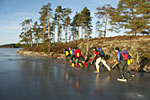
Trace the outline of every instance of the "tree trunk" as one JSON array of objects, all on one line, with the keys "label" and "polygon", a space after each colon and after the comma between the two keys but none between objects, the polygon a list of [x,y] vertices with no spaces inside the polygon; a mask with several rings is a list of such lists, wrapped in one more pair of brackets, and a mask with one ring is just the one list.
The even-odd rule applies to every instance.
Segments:
[{"label": "tree trunk", "polygon": [[31,32],[30,35],[30,46],[33,47],[32,35],[31,28],[31,24],[29,22],[30,32]]},{"label": "tree trunk", "polygon": [[55,44],[55,25],[54,27],[54,37],[53,35],[54,42]]},{"label": "tree trunk", "polygon": [[136,30],[134,30],[134,36],[136,36]]},{"label": "tree trunk", "polygon": [[67,43],[67,25],[65,25],[65,43]]},{"label": "tree trunk", "polygon": [[32,31],[31,34],[31,40],[30,38],[31,47],[33,47],[32,35]]},{"label": "tree trunk", "polygon": [[45,41],[45,37],[46,31],[46,21],[44,19],[44,28],[43,39],[43,43]]},{"label": "tree trunk", "polygon": [[50,52],[50,43],[51,45],[50,36],[50,23],[49,19],[50,21],[49,14],[48,12],[48,52]]},{"label": "tree trunk", "polygon": [[59,26],[58,24],[57,35],[57,42],[59,42]]},{"label": "tree trunk", "polygon": [[39,43],[38,39],[39,41],[39,36],[37,34],[36,39],[36,47],[40,46],[39,45],[38,41]]},{"label": "tree trunk", "polygon": [[84,37],[84,39],[86,39],[87,29],[85,26]]},{"label": "tree trunk", "polygon": [[106,31],[107,25],[108,15],[106,15],[105,26],[104,35],[104,39],[106,36]]},{"label": "tree trunk", "polygon": [[78,41],[79,39],[79,25],[78,27]]},{"label": "tree trunk", "polygon": [[73,40],[75,40],[75,32],[73,32]]},{"label": "tree trunk", "polygon": [[87,55],[89,52],[89,37],[88,39],[87,42],[88,40],[87,47]]},{"label": "tree trunk", "polygon": [[81,36],[83,40],[83,23],[82,25],[82,31]]},{"label": "tree trunk", "polygon": [[36,47],[40,46],[39,45],[38,42],[38,38],[36,41]]}]

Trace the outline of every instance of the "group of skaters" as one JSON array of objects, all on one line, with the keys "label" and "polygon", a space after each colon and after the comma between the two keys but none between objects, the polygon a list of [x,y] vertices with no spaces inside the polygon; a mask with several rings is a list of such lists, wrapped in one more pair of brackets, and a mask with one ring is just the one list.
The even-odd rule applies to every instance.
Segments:
[{"label": "group of skaters", "polygon": [[[114,68],[117,66],[118,66],[120,74],[120,77],[116,80],[120,81],[124,81],[125,82],[133,77],[135,76],[133,75],[128,67],[128,64],[132,63],[132,60],[131,55],[128,51],[124,50],[120,50],[118,46],[117,48],[116,46],[115,51],[117,54],[117,60],[115,64],[111,67],[106,63],[106,59],[105,59],[106,57],[104,52],[102,48],[103,47],[92,47],[93,52],[94,56],[94,59],[90,59],[90,57],[92,56],[88,55],[84,57],[83,56],[81,50],[78,48],[73,48],[69,47],[67,50],[65,47],[64,51],[66,64],[67,63],[68,63],[70,59],[72,66],[72,67],[77,68],[88,68],[90,64],[92,64],[96,65],[96,71],[93,72],[98,73],[100,72],[100,63],[106,67],[108,71],[112,71],[110,70]],[[127,74],[126,76],[124,75]]]}]

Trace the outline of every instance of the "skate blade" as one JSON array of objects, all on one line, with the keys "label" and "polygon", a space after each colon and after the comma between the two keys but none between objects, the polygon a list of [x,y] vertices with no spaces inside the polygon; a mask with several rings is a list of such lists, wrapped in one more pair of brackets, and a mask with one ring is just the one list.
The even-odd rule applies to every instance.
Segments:
[{"label": "skate blade", "polygon": [[94,72],[94,73],[99,74],[99,72],[95,71]]},{"label": "skate blade", "polygon": [[130,76],[132,77],[128,78],[128,80],[132,80],[134,77],[135,76]]},{"label": "skate blade", "polygon": [[125,79],[116,79],[119,81],[123,82],[127,82],[127,80]]}]

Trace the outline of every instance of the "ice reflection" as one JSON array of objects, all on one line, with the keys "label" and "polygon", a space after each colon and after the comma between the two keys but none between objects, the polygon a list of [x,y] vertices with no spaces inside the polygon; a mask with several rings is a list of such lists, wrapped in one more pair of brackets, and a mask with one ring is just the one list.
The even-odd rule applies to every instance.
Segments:
[{"label": "ice reflection", "polygon": [[100,92],[104,91],[105,88],[107,88],[107,86],[110,80],[110,75],[108,75],[106,76],[105,74],[105,78],[102,72],[101,74],[96,74],[95,83],[95,88],[93,94],[93,96],[97,96]]}]

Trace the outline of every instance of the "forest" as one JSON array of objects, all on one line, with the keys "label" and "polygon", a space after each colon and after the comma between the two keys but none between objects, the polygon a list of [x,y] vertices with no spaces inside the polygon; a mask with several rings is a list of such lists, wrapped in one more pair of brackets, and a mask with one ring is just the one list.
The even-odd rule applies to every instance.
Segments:
[{"label": "forest", "polygon": [[[33,22],[32,19],[27,19],[21,22],[20,24],[22,27],[22,31],[19,36],[20,40],[19,42],[25,44],[27,49],[28,48],[35,48],[45,52],[50,52],[52,48],[58,44],[60,44],[59,45],[68,43],[72,41],[89,40],[93,37],[91,35],[93,30],[92,21],[93,18],[90,11],[87,7],[84,7],[80,12],[76,12],[72,19],[71,14],[74,12],[69,8],[64,8],[60,5],[58,5],[56,9],[51,8],[51,3],[47,4],[42,6],[40,10],[37,14],[39,13],[40,17],[37,21]],[[150,0],[119,0],[117,8],[112,7],[110,4],[108,4],[95,8],[96,12],[94,17],[98,19],[96,23],[95,22],[96,32],[100,38],[107,38],[107,33],[113,32],[118,33],[118,35],[125,29],[124,34],[126,34],[130,36],[145,35],[149,35],[150,33]],[[109,23],[109,28],[108,26]]]}]

